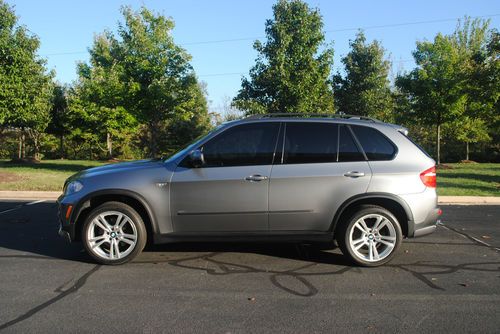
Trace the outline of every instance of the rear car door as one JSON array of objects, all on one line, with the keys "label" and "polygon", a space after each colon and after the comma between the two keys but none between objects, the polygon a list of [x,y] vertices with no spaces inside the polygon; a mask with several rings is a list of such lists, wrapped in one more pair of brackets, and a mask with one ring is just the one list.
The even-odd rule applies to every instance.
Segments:
[{"label": "rear car door", "polygon": [[282,159],[273,166],[269,191],[269,227],[271,231],[327,231],[339,206],[346,200],[352,196],[366,192],[371,179],[371,170],[366,159],[348,126],[331,122],[294,121],[285,123],[282,151]]},{"label": "rear car door", "polygon": [[171,183],[171,210],[174,226],[176,232],[223,232],[246,231],[268,231],[268,191],[270,173],[280,126],[280,122],[258,122],[236,125],[227,129],[198,148],[203,152],[205,163],[201,168],[192,168],[186,162],[181,162],[175,171]]}]

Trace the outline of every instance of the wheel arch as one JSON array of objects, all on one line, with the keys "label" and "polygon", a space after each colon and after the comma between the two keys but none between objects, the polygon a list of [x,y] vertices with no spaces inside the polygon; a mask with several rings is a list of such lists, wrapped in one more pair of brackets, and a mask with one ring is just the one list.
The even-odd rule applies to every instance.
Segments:
[{"label": "wheel arch", "polygon": [[126,204],[132,207],[142,218],[146,227],[149,241],[153,240],[153,235],[157,233],[158,229],[157,221],[151,207],[144,197],[137,193],[129,190],[117,189],[111,189],[107,190],[103,190],[90,193],[85,196],[76,204],[71,216],[71,220],[75,225],[75,241],[81,241],[81,234],[83,223],[90,212],[95,208],[104,203],[114,201]]},{"label": "wheel arch", "polygon": [[407,237],[413,235],[414,228],[413,215],[409,206],[403,199],[396,195],[387,193],[367,193],[354,196],[343,202],[335,214],[332,224],[330,229],[334,236],[337,229],[340,225],[340,222],[347,216],[352,215],[355,211],[355,209],[361,205],[368,204],[380,206],[390,211],[398,220],[401,225],[403,236]]}]

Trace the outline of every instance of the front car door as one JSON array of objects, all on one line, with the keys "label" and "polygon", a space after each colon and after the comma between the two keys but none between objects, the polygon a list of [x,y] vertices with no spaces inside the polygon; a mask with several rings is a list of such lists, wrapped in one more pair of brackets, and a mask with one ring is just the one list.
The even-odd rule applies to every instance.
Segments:
[{"label": "front car door", "polygon": [[171,180],[171,211],[175,232],[223,232],[268,231],[268,193],[269,179],[280,126],[280,122],[256,122],[232,126],[197,148],[203,152],[205,164],[197,169],[190,166],[187,158],[178,165]]},{"label": "front car door", "polygon": [[355,195],[366,192],[371,178],[371,170],[366,158],[355,141],[348,126],[325,122],[295,122],[289,121],[284,127],[284,142],[281,163],[275,163],[272,170],[269,194],[269,221],[270,231],[327,231],[333,219],[335,212],[344,201]]}]

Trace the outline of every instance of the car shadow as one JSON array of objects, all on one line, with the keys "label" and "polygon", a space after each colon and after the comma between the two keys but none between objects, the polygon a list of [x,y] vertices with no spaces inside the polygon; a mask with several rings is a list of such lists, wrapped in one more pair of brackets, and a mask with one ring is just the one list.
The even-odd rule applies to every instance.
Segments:
[{"label": "car shadow", "polygon": [[[23,257],[55,259],[93,263],[92,259],[86,254],[81,243],[70,243],[58,235],[57,205],[53,202],[45,202],[30,206],[28,202],[2,202],[0,208],[0,247],[18,252],[1,252],[0,257]],[[191,243],[175,243],[159,245],[148,245],[142,254],[133,262],[148,263],[157,263],[162,254],[181,254],[185,255],[205,253],[251,253],[260,255],[319,263],[341,265],[341,266],[350,265],[341,254],[330,252],[325,245],[315,245],[291,243],[211,242],[201,242]]]},{"label": "car shadow", "polygon": [[[333,250],[323,245],[288,243],[249,243],[245,242],[231,243],[204,243],[177,243],[148,246],[142,254],[129,264],[130,266],[159,265],[163,264],[187,270],[197,271],[211,275],[258,274],[266,275],[275,287],[297,296],[310,297],[318,293],[318,289],[311,278],[315,277],[343,275],[352,270],[361,273],[366,271],[353,265],[337,250]],[[0,258],[15,258],[74,261],[84,263],[94,263],[84,250],[81,243],[69,243],[58,235],[57,209],[55,203],[46,202],[30,205],[26,202],[1,202],[0,210]],[[443,291],[447,289],[432,278],[438,275],[444,276],[459,272],[484,272],[498,275],[500,272],[499,261],[464,261],[452,264],[447,261],[434,261],[424,260],[413,257],[404,259],[396,257],[392,262],[385,265],[382,270],[394,270],[406,273],[432,290]],[[460,246],[488,248],[472,239],[470,244],[459,243],[450,245]],[[289,260],[283,261],[267,262],[264,257],[271,257]],[[252,257],[252,254],[261,255],[261,258]],[[450,230],[446,233],[463,233]]]}]

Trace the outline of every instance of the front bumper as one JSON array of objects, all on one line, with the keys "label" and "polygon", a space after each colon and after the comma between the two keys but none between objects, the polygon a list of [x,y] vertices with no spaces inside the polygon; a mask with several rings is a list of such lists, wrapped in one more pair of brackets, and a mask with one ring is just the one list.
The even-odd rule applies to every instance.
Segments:
[{"label": "front bumper", "polygon": [[64,238],[70,242],[74,241],[76,236],[75,224],[71,222],[71,216],[66,220],[66,213],[70,205],[73,209],[75,204],[71,203],[65,202],[65,198],[62,194],[57,201],[58,207],[59,235]]}]

